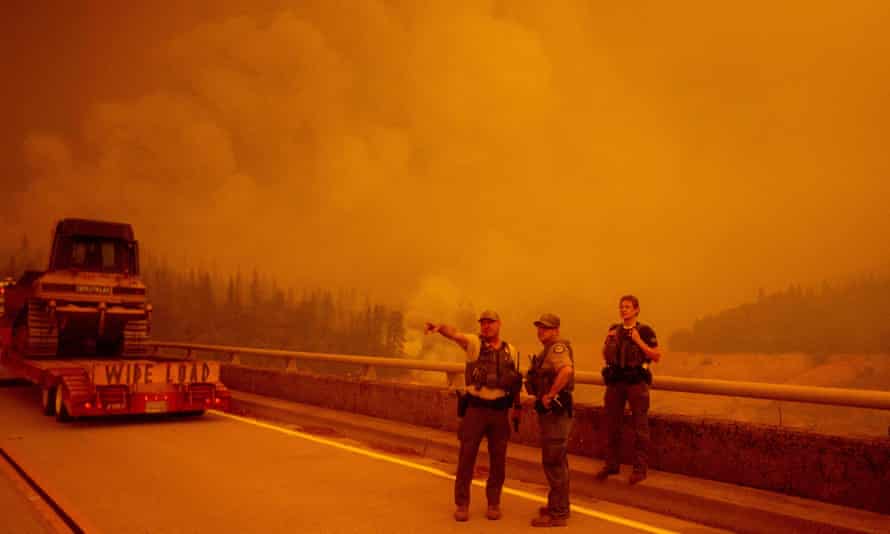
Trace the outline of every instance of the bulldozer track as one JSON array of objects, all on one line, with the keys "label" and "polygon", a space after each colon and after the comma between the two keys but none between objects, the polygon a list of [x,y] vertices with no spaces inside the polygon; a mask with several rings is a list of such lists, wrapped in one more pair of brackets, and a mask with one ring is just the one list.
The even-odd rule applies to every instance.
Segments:
[{"label": "bulldozer track", "polygon": [[51,357],[56,356],[58,349],[58,327],[51,320],[45,305],[38,301],[32,300],[27,303],[27,312],[24,316],[24,323],[16,325],[16,336],[19,342],[19,349],[28,357]]}]

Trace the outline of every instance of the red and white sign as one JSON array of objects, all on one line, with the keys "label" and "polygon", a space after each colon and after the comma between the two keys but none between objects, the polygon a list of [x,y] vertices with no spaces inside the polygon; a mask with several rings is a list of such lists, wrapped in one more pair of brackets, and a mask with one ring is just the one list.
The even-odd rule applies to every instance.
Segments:
[{"label": "red and white sign", "polygon": [[219,381],[220,369],[219,362],[207,361],[188,361],[168,362],[146,361],[111,361],[107,362],[95,362],[92,367],[91,376],[94,385],[137,385],[160,384],[187,384],[199,382],[215,383]]}]

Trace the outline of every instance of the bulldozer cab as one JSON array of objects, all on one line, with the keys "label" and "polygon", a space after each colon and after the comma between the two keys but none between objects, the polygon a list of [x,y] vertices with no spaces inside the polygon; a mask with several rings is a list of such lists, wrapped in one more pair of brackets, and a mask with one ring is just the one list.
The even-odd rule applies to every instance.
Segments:
[{"label": "bulldozer cab", "polygon": [[50,259],[49,271],[69,270],[103,273],[112,273],[130,275],[139,275],[138,242],[134,241],[131,226],[126,224],[66,219],[60,222],[56,227]]}]

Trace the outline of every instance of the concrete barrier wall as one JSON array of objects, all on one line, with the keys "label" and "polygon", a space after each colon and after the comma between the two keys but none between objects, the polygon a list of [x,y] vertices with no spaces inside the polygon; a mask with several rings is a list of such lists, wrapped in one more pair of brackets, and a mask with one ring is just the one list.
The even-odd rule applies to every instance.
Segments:
[{"label": "concrete barrier wall", "polygon": [[[830,436],[766,425],[663,414],[650,414],[650,468],[762,489],[890,514],[890,438],[846,437]],[[457,430],[456,401],[452,391],[441,387],[409,384],[224,365],[221,378],[228,387],[236,390],[444,430]],[[578,405],[569,442],[569,452],[574,454],[602,457],[605,449],[604,417],[601,408],[588,405]],[[539,437],[535,414],[527,400],[524,407],[520,430],[512,440],[537,446]],[[628,453],[621,462],[631,463],[632,436],[629,424],[625,424],[624,450]]]}]

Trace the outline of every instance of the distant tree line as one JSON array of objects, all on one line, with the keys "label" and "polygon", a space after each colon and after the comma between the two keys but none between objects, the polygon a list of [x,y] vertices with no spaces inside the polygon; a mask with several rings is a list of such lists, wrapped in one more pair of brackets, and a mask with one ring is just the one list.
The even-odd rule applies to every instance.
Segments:
[{"label": "distant tree line", "polygon": [[[262,275],[256,270],[247,275],[240,273],[222,275],[199,269],[182,270],[170,267],[170,262],[143,254],[141,274],[148,288],[149,300],[154,308],[152,337],[156,339],[319,352],[399,357],[403,355],[405,332],[402,312],[371,301],[354,291],[334,292],[322,289],[285,289],[273,278]],[[20,277],[26,269],[44,270],[47,262],[45,252],[32,248],[26,236],[15,250],[0,250],[0,277]]]},{"label": "distant tree line", "polygon": [[393,356],[402,356],[405,338],[402,312],[362,298],[355,292],[333,292],[325,290],[283,290],[275,280],[261,276],[255,269],[249,277],[238,274],[229,276],[224,280],[216,278],[207,271],[194,270],[179,272],[163,265],[149,265],[142,271],[154,310],[153,338],[259,347],[284,348],[302,351]]},{"label": "distant tree line", "polygon": [[890,353],[890,276],[872,276],[834,285],[825,282],[818,288],[803,288],[799,285],[793,285],[782,291],[766,294],[761,291],[756,302],[747,303],[695,321],[692,328],[676,331],[669,338],[670,349],[679,351],[724,353],[729,352],[751,352],[768,353],[801,352],[813,354],[846,353]]}]

